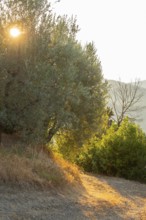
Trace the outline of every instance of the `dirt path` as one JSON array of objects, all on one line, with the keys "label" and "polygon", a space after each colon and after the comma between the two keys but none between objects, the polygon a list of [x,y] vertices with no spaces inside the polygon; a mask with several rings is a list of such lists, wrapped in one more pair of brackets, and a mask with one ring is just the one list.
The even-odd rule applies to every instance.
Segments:
[{"label": "dirt path", "polygon": [[4,186],[0,186],[0,220],[99,220],[142,220],[146,220],[146,184],[142,184],[121,179],[120,178],[102,177],[82,174],[81,176],[83,185],[81,188],[80,184],[77,190],[69,190],[65,192],[56,192],[52,190],[47,192],[34,190],[33,191],[25,190],[19,190]]}]

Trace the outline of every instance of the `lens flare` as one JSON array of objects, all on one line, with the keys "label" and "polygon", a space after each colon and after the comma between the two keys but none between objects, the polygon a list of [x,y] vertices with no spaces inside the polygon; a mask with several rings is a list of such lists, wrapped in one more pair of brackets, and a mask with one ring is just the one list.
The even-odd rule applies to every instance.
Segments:
[{"label": "lens flare", "polygon": [[10,35],[15,38],[19,36],[21,33],[21,31],[16,27],[14,27],[10,29]]}]

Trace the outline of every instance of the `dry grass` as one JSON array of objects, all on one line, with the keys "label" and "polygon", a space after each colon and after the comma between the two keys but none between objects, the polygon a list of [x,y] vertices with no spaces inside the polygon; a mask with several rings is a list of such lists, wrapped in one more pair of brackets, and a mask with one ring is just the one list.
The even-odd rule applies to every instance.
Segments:
[{"label": "dry grass", "polygon": [[38,187],[61,187],[66,186],[66,184],[73,184],[79,181],[79,172],[77,168],[57,156],[56,156],[51,153],[50,152],[50,156],[41,150],[37,150],[30,148],[13,147],[9,149],[2,147],[0,149],[0,183],[10,184],[11,185],[23,187],[31,187],[29,186]]},{"label": "dry grass", "polygon": [[73,184],[77,182],[80,182],[81,181],[80,176],[80,174],[79,167],[78,167],[74,164],[70,163],[62,158],[63,157],[59,157],[61,156],[57,154],[53,154],[53,158],[54,162],[58,165],[61,170],[62,168],[65,174],[66,176],[67,174],[67,178],[69,182],[69,183]]},{"label": "dry grass", "polygon": [[[97,176],[92,175],[88,175],[82,174],[81,177],[83,186],[86,191],[86,192],[85,196],[81,196],[80,199],[81,202],[84,206],[90,204],[91,207],[94,207],[92,212],[90,212],[91,210],[90,209],[86,211],[85,210],[85,215],[89,217],[91,218],[89,219],[97,219],[96,216],[96,212],[98,212],[105,220],[107,215],[111,220],[113,215],[117,215],[117,219],[133,219],[142,220],[146,220],[146,202],[145,191],[143,193],[143,190],[145,190],[145,186],[140,184],[141,183],[129,181],[123,179],[117,178]],[[116,218],[113,217],[113,219],[116,219]]]},{"label": "dry grass", "polygon": [[145,205],[140,215],[140,220],[146,220],[146,205]]},{"label": "dry grass", "polygon": [[[6,148],[2,147],[0,149],[0,184],[4,183],[10,185],[18,186],[30,189],[37,187],[43,189],[55,187],[55,189],[68,189],[67,194],[61,194],[70,200],[72,204],[79,204],[79,208],[82,209],[82,213],[89,219],[95,220],[99,218],[100,219],[133,219],[146,220],[146,190],[145,185],[138,183],[118,178],[106,177],[91,175],[81,174],[77,167],[64,160],[58,155],[47,151],[45,154],[44,149],[40,150],[32,148],[28,148],[24,149],[21,147]],[[76,186],[77,182],[77,187],[70,188],[69,186]],[[63,200],[59,202],[61,207]],[[66,190],[62,191],[66,193]]]}]

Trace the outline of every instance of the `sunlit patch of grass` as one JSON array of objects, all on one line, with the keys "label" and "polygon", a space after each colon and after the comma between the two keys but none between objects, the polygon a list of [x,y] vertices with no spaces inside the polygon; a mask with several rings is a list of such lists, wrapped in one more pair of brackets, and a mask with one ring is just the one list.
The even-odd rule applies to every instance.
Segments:
[{"label": "sunlit patch of grass", "polygon": [[63,159],[60,155],[56,154],[54,154],[53,157],[53,159],[58,166],[63,169],[63,170],[65,174],[66,176],[67,174],[67,178],[70,183],[73,183],[77,181],[78,182],[80,182],[80,173],[79,169],[76,165],[69,162]]},{"label": "sunlit patch of grass", "polygon": [[97,200],[100,204],[106,204],[111,207],[114,206],[119,206],[126,205],[124,204],[128,201],[125,198],[120,195],[120,193],[119,193],[106,183],[105,183],[101,181],[97,178],[96,177],[83,175],[82,177],[83,181],[83,185],[87,192],[87,194],[89,197],[94,195],[94,199],[90,202],[94,205],[95,205]]},{"label": "sunlit patch of grass", "polygon": [[[88,206],[89,203],[91,208],[93,208],[92,212],[89,212],[92,210],[86,210],[84,214],[92,219],[96,218],[96,212],[98,209],[98,213],[103,217],[104,220],[110,211],[119,215],[121,219],[132,219],[130,218],[136,215],[141,217],[135,219],[143,220],[146,220],[146,206],[144,206],[146,200],[140,197],[133,195],[127,195],[127,196],[120,193],[120,190],[117,189],[111,185],[106,181],[102,180],[96,176],[88,175],[83,174],[82,176],[81,174],[82,184],[86,192],[85,196],[80,196],[80,201],[83,206]],[[141,208],[139,208],[139,204],[141,204]],[[123,182],[125,181],[124,179]]]},{"label": "sunlit patch of grass", "polygon": [[140,215],[140,220],[146,220],[146,207],[145,209]]}]

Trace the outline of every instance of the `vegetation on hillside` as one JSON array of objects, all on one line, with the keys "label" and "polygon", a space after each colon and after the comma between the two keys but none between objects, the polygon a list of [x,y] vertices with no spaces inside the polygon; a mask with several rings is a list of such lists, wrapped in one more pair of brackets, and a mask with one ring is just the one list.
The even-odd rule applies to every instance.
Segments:
[{"label": "vegetation on hillside", "polygon": [[122,123],[118,129],[118,125],[114,124],[108,129],[106,134],[102,136],[102,139],[94,138],[91,140],[89,144],[85,146],[83,150],[79,155],[77,159],[77,163],[81,166],[87,171],[114,176],[124,177],[124,178],[146,182],[146,134],[135,124],[129,121],[128,118],[125,118]]},{"label": "vegetation on hillside", "polygon": [[[114,94],[113,104],[112,108],[107,107],[109,97],[107,84],[103,78],[101,64],[97,55],[94,43],[89,43],[83,46],[76,40],[76,35],[79,30],[76,19],[65,16],[56,16],[52,12],[50,3],[46,0],[31,0],[27,1],[17,0],[4,0],[0,7],[0,119],[0,137],[2,133],[16,135],[20,140],[33,146],[39,146],[39,153],[31,154],[34,148],[29,149],[24,147],[20,154],[10,149],[6,150],[0,148],[0,180],[6,183],[10,182],[23,184],[23,182],[47,185],[53,181],[53,184],[75,179],[77,169],[68,165],[62,165],[65,163],[63,159],[55,160],[54,158],[49,160],[48,150],[40,154],[40,145],[44,150],[47,145],[53,151],[57,151],[66,159],[81,166],[84,170],[109,175],[113,175],[146,182],[146,134],[134,123],[130,120],[130,113],[140,108],[137,105],[143,94],[138,93],[139,85],[136,81],[134,85],[118,84],[118,88]],[[20,31],[19,36],[13,36],[9,34],[12,27]],[[117,98],[120,103],[121,111],[116,108]],[[129,118],[125,118],[127,114]]]}]

